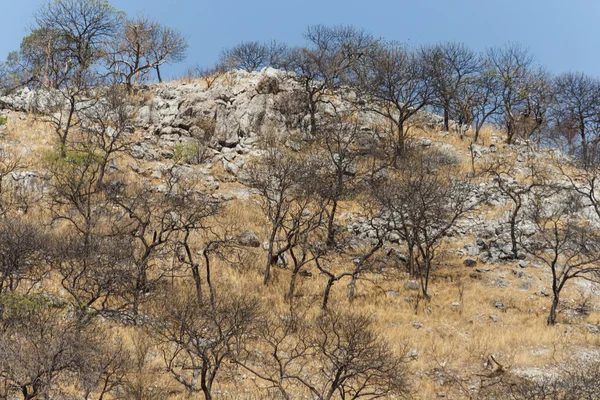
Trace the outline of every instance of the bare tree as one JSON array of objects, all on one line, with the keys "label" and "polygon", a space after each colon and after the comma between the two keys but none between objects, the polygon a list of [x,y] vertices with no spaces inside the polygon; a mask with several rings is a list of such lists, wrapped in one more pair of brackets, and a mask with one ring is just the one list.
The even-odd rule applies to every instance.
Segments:
[{"label": "bare tree", "polygon": [[13,194],[15,192],[15,188],[7,187],[7,178],[13,173],[19,171],[20,158],[11,152],[5,149],[0,149],[0,216],[5,217],[16,204]]},{"label": "bare tree", "polygon": [[7,82],[3,83],[7,92],[23,86],[35,88],[47,88],[60,89],[70,77],[72,72],[72,66],[68,64],[69,57],[64,39],[59,36],[59,31],[49,27],[37,27],[32,30],[30,34],[22,40],[19,50],[10,52],[4,65]]},{"label": "bare tree", "polygon": [[391,179],[376,183],[375,194],[387,214],[384,214],[396,233],[406,242],[409,254],[409,271],[420,279],[422,294],[428,299],[428,286],[434,260],[439,247],[462,216],[476,207],[481,200],[475,196],[474,187],[470,182],[456,179],[448,166],[443,166],[446,161],[441,155],[422,153],[414,155]]},{"label": "bare tree", "polygon": [[531,155],[527,161],[526,173],[524,177],[519,175],[509,160],[505,159],[499,159],[491,161],[483,168],[483,173],[493,178],[495,184],[501,194],[509,199],[512,205],[508,220],[511,242],[512,259],[519,259],[519,246],[521,235],[519,228],[523,217],[523,208],[534,188],[546,185],[547,177],[543,168]]},{"label": "bare tree", "polygon": [[451,42],[447,42],[428,48],[423,48],[423,54],[428,69],[427,73],[431,76],[431,82],[434,93],[433,107],[442,110],[444,119],[444,130],[450,130],[449,120],[459,117],[459,115],[453,115],[453,104],[461,101],[461,97],[465,94],[464,87],[470,80],[474,79],[479,69],[480,57],[463,43]]},{"label": "bare tree", "polygon": [[335,312],[329,312],[319,315],[314,320],[294,310],[280,318],[272,318],[261,325],[259,344],[265,345],[269,349],[264,356],[258,356],[248,347],[236,361],[267,384],[267,388],[274,388],[284,399],[292,399],[297,392],[321,400],[337,398],[346,399],[375,399],[390,396],[406,396],[410,392],[402,356],[395,355],[389,345],[374,329],[371,319],[366,316]]},{"label": "bare tree", "polygon": [[549,325],[555,324],[557,310],[563,288],[569,281],[579,278],[597,282],[600,271],[600,240],[594,227],[581,216],[582,206],[582,198],[580,194],[572,191],[562,191],[550,197],[546,187],[542,187],[534,192],[535,198],[527,211],[528,218],[534,225],[537,231],[529,239],[522,241],[522,248],[546,266],[552,274],[552,304],[547,321]]},{"label": "bare tree", "polygon": [[473,142],[477,142],[479,138],[481,130],[487,122],[494,118],[500,110],[502,105],[501,90],[503,86],[501,81],[495,72],[493,65],[489,59],[484,59],[481,63],[481,69],[479,74],[473,81],[468,83],[466,91],[474,96],[465,96],[466,99],[472,99],[472,103],[467,101],[467,113],[472,115],[473,122],[475,129],[475,134]]},{"label": "bare tree", "polygon": [[104,208],[101,199],[101,194],[97,187],[97,180],[100,174],[100,165],[94,154],[87,149],[80,149],[65,150],[65,157],[53,156],[47,160],[47,168],[51,178],[50,209],[53,220],[65,222],[81,237],[85,246],[90,242],[90,238],[101,222]]},{"label": "bare tree", "polygon": [[321,169],[321,173],[317,182],[318,192],[328,203],[325,209],[327,216],[327,246],[331,247],[336,245],[336,218],[340,202],[355,192],[359,183],[358,164],[361,154],[359,143],[361,133],[359,123],[352,120],[352,116],[338,115],[320,126],[316,133],[318,146],[322,149],[325,167]]},{"label": "bare tree", "polygon": [[252,331],[258,311],[257,301],[242,297],[228,296],[219,296],[214,304],[199,305],[194,295],[188,296],[171,293],[168,297],[163,299],[157,306],[156,315],[151,324],[151,331],[158,341],[166,370],[192,395],[202,392],[205,398],[209,400],[213,398],[213,387],[225,362],[232,359],[240,342]]},{"label": "bare tree", "polygon": [[346,77],[352,75],[353,68],[364,55],[368,48],[374,44],[373,38],[368,34],[351,26],[341,26],[329,27],[321,25],[308,26],[305,37],[309,43],[307,47],[291,49],[286,63],[286,69],[292,73],[290,77],[300,83],[306,96],[307,112],[310,118],[310,133],[314,134],[317,129],[317,114],[320,104],[331,104],[327,96],[328,91],[334,90],[347,80]]},{"label": "bare tree", "polygon": [[[203,220],[214,215],[218,209],[218,204],[210,199],[203,193],[193,190],[187,190],[180,176],[173,175],[168,184],[169,188],[167,192],[159,193],[148,187],[133,187],[128,190],[122,185],[112,185],[107,188],[109,202],[123,212],[127,217],[115,224],[113,229],[122,234],[129,234],[134,240],[132,257],[135,271],[134,284],[130,287],[126,302],[131,305],[133,313],[137,316],[142,300],[154,289],[179,267],[163,261],[168,247],[176,242],[178,234],[201,228]],[[159,268],[153,268],[155,260],[162,260]]]},{"label": "bare tree", "polygon": [[[307,342],[297,339],[305,337],[308,324],[304,324],[305,316],[295,308],[291,307],[289,313],[274,315],[267,314],[267,316],[257,321],[257,341],[243,341],[239,350],[235,357],[234,362],[254,375],[266,385],[267,391],[276,390],[284,399],[289,400],[293,399],[293,388],[294,384],[292,377],[294,373],[303,373],[313,352]],[[257,344],[265,346],[270,350],[264,353],[255,351]]]},{"label": "bare tree", "polygon": [[315,201],[316,197],[311,191],[311,177],[314,169],[309,163],[279,150],[275,147],[271,147],[262,159],[249,168],[250,184],[260,192],[262,209],[269,222],[268,252],[264,278],[265,285],[269,282],[271,275],[271,266],[276,264],[282,255],[299,244],[299,239],[306,239],[308,234],[317,228],[321,223],[322,208]]},{"label": "bare tree", "polygon": [[286,44],[274,40],[262,43],[255,41],[242,42],[230,48],[224,49],[221,54],[218,64],[224,68],[229,69],[241,69],[250,72],[259,70],[265,67],[269,67],[279,68],[284,66],[287,56],[288,48]]},{"label": "bare tree", "polygon": [[[120,15],[107,2],[99,0],[58,0],[40,8],[35,15],[35,22],[34,31],[51,32],[56,39],[47,44],[53,49],[55,45],[59,45],[61,59],[57,61],[67,72],[55,79],[49,79],[50,86],[44,86],[43,89],[60,89],[47,96],[42,100],[47,103],[45,107],[50,116],[49,120],[54,126],[59,140],[61,155],[65,155],[67,140],[72,127],[77,125],[77,112],[89,105],[85,100],[86,94],[90,88],[102,82],[103,74],[98,65],[104,53],[107,41],[112,40],[119,22]],[[42,49],[47,55],[55,52]]]},{"label": "bare tree", "polygon": [[598,116],[600,112],[600,80],[580,73],[566,73],[555,78],[556,95],[551,107],[551,116],[553,123],[554,136],[559,146],[566,141],[567,146],[561,146],[568,152],[576,154],[581,157],[584,167],[589,168],[597,163],[598,144],[600,140],[600,120]]},{"label": "bare tree", "polygon": [[547,133],[547,129],[549,125],[549,111],[554,99],[555,85],[549,73],[545,69],[541,68],[532,69],[528,76],[527,89],[527,94],[525,104],[519,115],[516,125],[516,134],[522,138],[530,141],[534,140],[539,148],[542,144],[544,137]]},{"label": "bare tree", "polygon": [[97,95],[100,97],[95,105],[85,110],[81,113],[83,133],[83,145],[96,156],[99,166],[99,170],[96,182],[97,190],[102,188],[107,170],[110,164],[115,161],[115,156],[127,150],[131,143],[130,135],[133,130],[133,119],[136,109],[128,100],[125,92],[119,86],[113,85],[102,91]]},{"label": "bare tree", "polygon": [[130,91],[134,83],[144,81],[152,70],[156,71],[159,82],[163,82],[160,73],[160,65],[185,61],[188,44],[186,40],[178,31],[163,26],[146,16],[141,15],[134,18],[125,20],[116,39],[111,44],[111,49],[105,53],[109,67],[119,82],[124,82]]},{"label": "bare tree", "polygon": [[[95,351],[98,347],[97,336],[89,329],[69,317],[64,307],[59,304],[52,304],[48,298],[42,295],[3,295],[0,299],[0,311],[2,316],[0,326],[0,373],[1,389],[3,397],[13,397],[19,395],[22,399],[27,400],[43,397],[67,397],[67,387],[82,384],[77,373],[93,368],[92,364],[97,360]],[[95,327],[97,333],[99,327]]]},{"label": "bare tree", "polygon": [[365,224],[373,234],[371,240],[358,248],[357,250],[347,254],[353,260],[353,264],[334,261],[323,253],[324,249],[316,246],[311,249],[314,255],[314,261],[318,270],[327,277],[327,281],[325,285],[321,307],[323,310],[327,310],[330,298],[331,291],[335,283],[345,278],[351,278],[348,287],[348,301],[352,304],[356,295],[356,285],[358,280],[365,274],[371,270],[372,266],[371,261],[382,247],[391,230],[391,225],[384,222],[387,215],[382,213],[383,209],[374,202],[367,199],[361,199],[365,216]]},{"label": "bare tree", "polygon": [[516,127],[519,116],[526,106],[530,88],[530,82],[529,78],[534,62],[534,58],[527,49],[518,44],[510,43],[502,47],[497,47],[488,49],[487,54],[487,58],[494,71],[495,76],[501,82],[501,89],[500,96],[502,100],[502,107],[497,119],[499,124],[507,133],[507,143],[511,144],[516,133]]},{"label": "bare tree", "polygon": [[54,238],[50,251],[50,263],[53,268],[53,272],[60,278],[60,283],[66,294],[65,298],[72,303],[77,313],[86,318],[90,311],[96,312],[109,316],[126,306],[118,303],[119,299],[125,296],[129,289],[135,283],[135,271],[133,267],[132,250],[132,238],[123,235],[115,236],[93,233],[88,238],[87,244],[79,234],[63,234]]},{"label": "bare tree", "polygon": [[409,119],[425,107],[430,104],[433,94],[433,88],[422,53],[413,50],[404,45],[396,43],[381,43],[372,48],[363,59],[360,65],[361,69],[358,74],[359,84],[359,89],[369,110],[386,118],[391,127],[390,133],[394,138],[393,142],[394,151],[392,157],[392,165],[397,166],[399,158],[405,155],[406,146],[409,130],[408,123]]},{"label": "bare tree", "polygon": [[1,218],[0,223],[0,294],[8,292],[28,294],[43,278],[47,271],[45,267],[46,261],[46,235],[38,225],[17,218]]}]

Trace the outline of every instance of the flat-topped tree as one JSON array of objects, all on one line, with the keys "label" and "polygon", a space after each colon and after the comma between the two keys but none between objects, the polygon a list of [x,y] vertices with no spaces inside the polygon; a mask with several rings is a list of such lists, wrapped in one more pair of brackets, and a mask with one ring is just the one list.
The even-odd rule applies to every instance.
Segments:
[{"label": "flat-topped tree", "polygon": [[219,58],[218,65],[225,69],[241,69],[250,72],[259,70],[265,67],[283,68],[288,54],[289,49],[286,44],[272,40],[268,42],[248,41],[242,42],[232,47],[224,49],[221,53]]},{"label": "flat-topped tree", "polygon": [[144,81],[152,70],[156,70],[158,82],[162,82],[162,77],[160,73],[160,65],[185,61],[188,45],[186,40],[177,30],[166,27],[146,16],[141,15],[134,18],[126,19],[120,27],[118,36],[110,43],[110,47],[105,56],[109,68],[119,82],[124,82],[130,90],[134,83]]}]

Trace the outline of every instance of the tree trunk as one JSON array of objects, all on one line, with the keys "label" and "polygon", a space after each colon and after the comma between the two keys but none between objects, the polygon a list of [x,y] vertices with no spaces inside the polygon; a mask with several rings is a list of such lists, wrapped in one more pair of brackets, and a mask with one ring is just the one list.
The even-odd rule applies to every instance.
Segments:
[{"label": "tree trunk", "polygon": [[336,280],[332,277],[331,276],[327,283],[327,285],[324,292],[322,307],[320,307],[324,310],[327,310],[328,302],[330,294],[331,289],[335,281]]},{"label": "tree trunk", "polygon": [[158,64],[155,68],[157,74],[158,82],[161,83],[163,82],[160,70],[160,66],[159,68]]},{"label": "tree trunk", "polygon": [[357,274],[353,274],[352,277],[351,281],[348,286],[348,300],[351,304],[354,301],[355,297],[356,286],[357,278]]},{"label": "tree trunk", "polygon": [[208,370],[205,366],[202,368],[201,379],[201,388],[206,400],[212,400],[211,387],[212,383],[208,377]]},{"label": "tree trunk", "polygon": [[404,121],[400,121],[396,124],[398,129],[397,137],[394,154],[392,162],[392,166],[397,169],[398,164],[398,160],[402,158],[404,154],[405,150],[405,144],[404,125]]},{"label": "tree trunk", "polygon": [[521,207],[519,203],[515,204],[515,209],[511,215],[510,228],[511,242],[513,257],[514,260],[518,259],[518,246],[516,234],[516,225],[517,221],[518,213]]},{"label": "tree trunk", "polygon": [[[73,122],[73,118],[75,113],[76,101],[72,96],[69,100],[69,111],[63,134],[59,134],[60,138],[60,157],[65,159],[66,155],[66,151],[67,141],[71,125]],[[58,131],[60,132],[61,127],[59,126],[63,124],[59,124]]]},{"label": "tree trunk", "polygon": [[549,325],[554,325],[556,322],[556,314],[559,302],[559,293],[555,292],[554,291],[552,304],[547,321],[548,326]]},{"label": "tree trunk", "polygon": [[449,112],[448,107],[444,107],[444,116],[443,114],[444,122],[444,129],[445,131],[449,131]]},{"label": "tree trunk", "polygon": [[292,275],[290,281],[289,290],[287,296],[286,296],[289,302],[291,303],[293,299],[293,297],[295,293],[295,288],[296,284],[297,274],[298,271],[295,269],[292,273]]},{"label": "tree trunk", "polygon": [[215,295],[214,290],[212,284],[211,277],[210,258],[208,253],[206,249],[203,252],[203,256],[205,260],[206,268],[206,279],[207,285],[209,289],[209,295],[211,303],[214,307],[215,301]]},{"label": "tree trunk", "polygon": [[327,241],[326,243],[328,247],[332,247],[335,246],[336,242],[335,237],[335,215],[337,210],[338,202],[339,201],[335,200],[334,199],[332,207],[328,220],[328,230]]},{"label": "tree trunk", "polygon": [[409,258],[409,274],[412,279],[416,276],[415,264],[414,255],[414,247],[411,245],[408,246]]},{"label": "tree trunk", "polygon": [[202,291],[201,280],[199,270],[199,265],[195,263],[192,263],[191,268],[194,282],[196,290],[197,299],[199,305],[202,305],[203,300]]},{"label": "tree trunk", "polygon": [[264,275],[264,282],[263,280],[264,285],[267,285],[270,279],[271,275],[271,266],[273,263],[273,251],[275,239],[277,232],[277,227],[274,227],[271,234],[269,241],[268,251],[267,262]]},{"label": "tree trunk", "polygon": [[429,301],[430,297],[428,293],[428,285],[430,276],[431,262],[431,261],[428,256],[424,256],[424,271],[421,271],[420,276],[421,287],[423,296],[425,298]]}]

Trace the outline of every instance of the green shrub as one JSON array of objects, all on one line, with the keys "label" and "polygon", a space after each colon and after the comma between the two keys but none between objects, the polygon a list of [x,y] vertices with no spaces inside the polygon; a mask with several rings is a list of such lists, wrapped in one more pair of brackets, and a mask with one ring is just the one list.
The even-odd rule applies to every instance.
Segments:
[{"label": "green shrub", "polygon": [[179,143],[174,146],[174,160],[176,163],[189,164],[198,164],[202,162],[203,154],[203,149],[197,141],[192,143]]}]

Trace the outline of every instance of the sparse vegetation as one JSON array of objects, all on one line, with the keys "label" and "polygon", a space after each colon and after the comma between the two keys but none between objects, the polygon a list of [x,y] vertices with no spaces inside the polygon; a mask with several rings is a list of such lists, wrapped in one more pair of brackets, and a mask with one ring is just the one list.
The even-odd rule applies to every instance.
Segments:
[{"label": "sparse vegetation", "polygon": [[[292,47],[276,42],[245,42],[225,50],[214,68],[193,67],[182,82],[161,82],[160,66],[184,59],[187,43],[179,33],[144,16],[128,18],[103,0],[56,0],[41,7],[19,50],[9,55],[0,72],[4,96],[0,140],[0,398],[147,399],[223,398],[318,399],[436,398],[577,399],[598,397],[596,350],[600,335],[600,318],[596,284],[600,282],[600,202],[597,197],[600,99],[597,79],[575,72],[552,78],[523,46],[512,44],[478,53],[458,42],[418,48],[377,38],[352,26],[311,26],[305,31],[306,46]],[[154,70],[160,83],[142,87]],[[34,94],[24,99],[18,89],[24,86]]]}]

